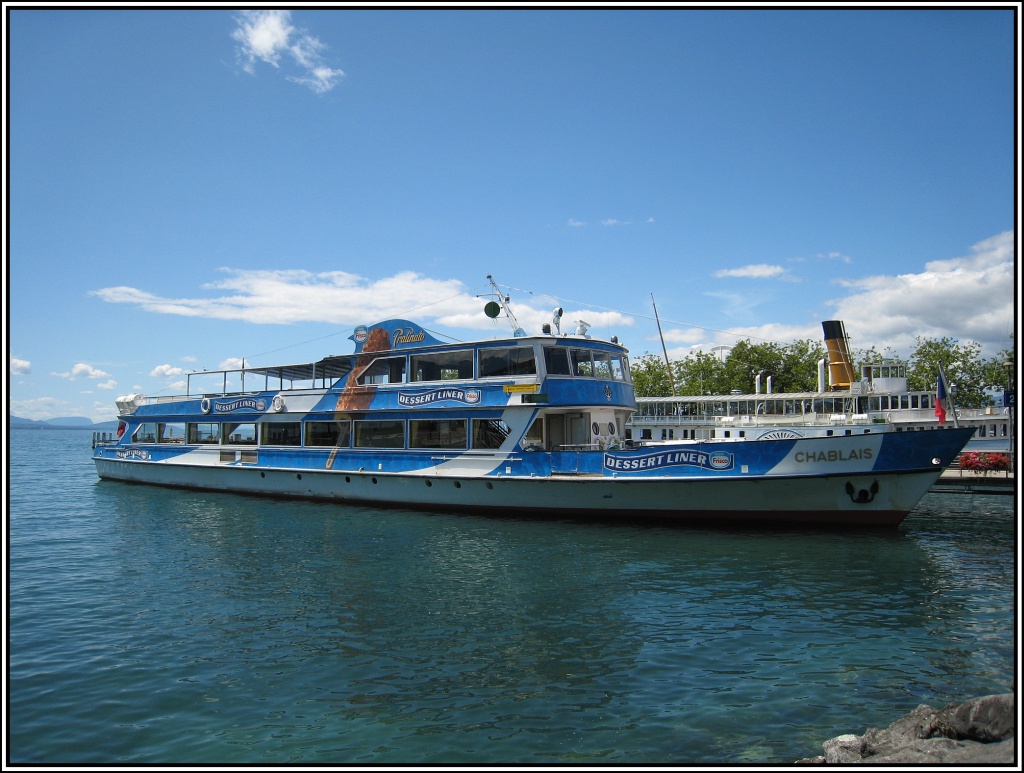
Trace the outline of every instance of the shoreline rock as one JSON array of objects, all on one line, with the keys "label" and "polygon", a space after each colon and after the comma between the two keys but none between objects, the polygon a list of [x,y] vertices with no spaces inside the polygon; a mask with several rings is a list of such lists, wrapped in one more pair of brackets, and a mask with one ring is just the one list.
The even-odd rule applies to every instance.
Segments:
[{"label": "shoreline rock", "polygon": [[975,698],[939,709],[922,704],[884,729],[870,728],[861,736],[846,734],[825,741],[822,746],[825,755],[798,760],[796,764],[950,764],[1005,765],[1015,763],[1015,699],[1013,693]]}]

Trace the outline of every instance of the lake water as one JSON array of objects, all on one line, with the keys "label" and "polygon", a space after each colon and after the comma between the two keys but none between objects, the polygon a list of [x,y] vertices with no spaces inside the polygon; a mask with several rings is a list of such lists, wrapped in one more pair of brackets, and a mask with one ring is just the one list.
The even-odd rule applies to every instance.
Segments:
[{"label": "lake water", "polygon": [[99,481],[90,458],[90,432],[13,430],[9,434],[8,762],[70,764],[610,764],[786,763],[817,754],[828,737],[885,726],[923,702],[936,707],[974,696],[1012,691],[1015,681],[1016,497],[930,494],[899,529],[826,531],[803,528],[760,530],[637,526],[426,513],[177,491]]}]

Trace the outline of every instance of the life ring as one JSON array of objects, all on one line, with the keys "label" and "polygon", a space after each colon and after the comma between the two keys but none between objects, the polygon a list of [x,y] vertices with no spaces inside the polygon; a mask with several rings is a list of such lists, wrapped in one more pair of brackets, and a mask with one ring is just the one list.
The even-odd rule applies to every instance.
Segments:
[{"label": "life ring", "polygon": [[211,409],[211,401],[207,398],[203,398],[201,402],[201,409],[204,414],[208,414]]},{"label": "life ring", "polygon": [[272,410],[277,413],[282,412],[285,408],[285,404],[283,399],[280,395],[276,395],[272,401]]}]

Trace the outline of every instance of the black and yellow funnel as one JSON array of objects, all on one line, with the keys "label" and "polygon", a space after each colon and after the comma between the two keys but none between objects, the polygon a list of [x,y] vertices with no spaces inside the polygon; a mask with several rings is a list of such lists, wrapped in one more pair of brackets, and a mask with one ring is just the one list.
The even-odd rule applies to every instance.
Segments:
[{"label": "black and yellow funnel", "polygon": [[826,348],[828,353],[830,384],[831,390],[847,390],[856,379],[856,375],[849,350],[848,340],[843,322],[838,320],[822,321]]}]

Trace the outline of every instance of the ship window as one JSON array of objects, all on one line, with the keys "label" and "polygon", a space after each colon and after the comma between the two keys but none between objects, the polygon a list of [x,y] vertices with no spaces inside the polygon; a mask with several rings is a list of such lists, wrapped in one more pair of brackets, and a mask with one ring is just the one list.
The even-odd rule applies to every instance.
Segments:
[{"label": "ship window", "polygon": [[900,409],[909,409],[909,395],[903,393],[900,397]]},{"label": "ship window", "polygon": [[482,349],[478,351],[478,372],[480,378],[528,375],[535,375],[537,371],[533,347],[519,347]]},{"label": "ship window", "polygon": [[411,376],[410,381],[465,380],[473,379],[473,359],[471,350],[440,352],[411,356],[410,370]]},{"label": "ship window", "polygon": [[570,349],[570,358],[572,363],[573,375],[589,377],[594,375],[593,364],[591,358],[591,350],[587,349]]},{"label": "ship window", "polygon": [[280,446],[301,446],[301,422],[267,422],[261,424],[261,441],[263,445]]},{"label": "ship window", "polygon": [[216,444],[219,442],[220,426],[218,423],[188,423],[187,430],[188,443],[193,444]]},{"label": "ship window", "polygon": [[920,396],[914,393],[911,397],[911,408],[916,409],[920,407]]},{"label": "ship window", "polygon": [[510,427],[500,420],[496,419],[474,419],[473,426],[472,449],[498,449],[511,432]]},{"label": "ship window", "polygon": [[562,347],[547,347],[544,349],[546,370],[548,375],[565,376],[571,375],[566,349]]},{"label": "ship window", "polygon": [[409,448],[460,449],[465,449],[467,441],[467,420],[410,420],[409,425]]},{"label": "ship window", "polygon": [[157,425],[160,431],[156,434],[156,443],[185,443],[185,422],[176,421]]},{"label": "ship window", "polygon": [[156,443],[158,435],[158,425],[154,423],[142,423],[135,432],[133,438],[134,442],[139,443]]},{"label": "ship window", "polygon": [[594,377],[605,380],[611,380],[612,376],[612,372],[610,360],[610,356],[607,352],[593,351]]},{"label": "ship window", "polygon": [[359,385],[372,385],[396,383],[403,383],[405,379],[406,358],[402,356],[375,359],[356,380]]},{"label": "ship window", "polygon": [[355,436],[355,446],[363,448],[403,448],[405,443],[404,422],[400,420],[368,420],[354,422]]},{"label": "ship window", "polygon": [[225,423],[223,428],[224,444],[256,445],[256,424],[252,422],[247,423]]},{"label": "ship window", "polygon": [[622,355],[617,354],[611,354],[610,358],[611,376],[613,380],[620,381],[627,381],[628,366],[624,363]]},{"label": "ship window", "polygon": [[351,426],[349,421],[311,421],[306,424],[306,445],[311,446],[348,447],[350,443]]}]

